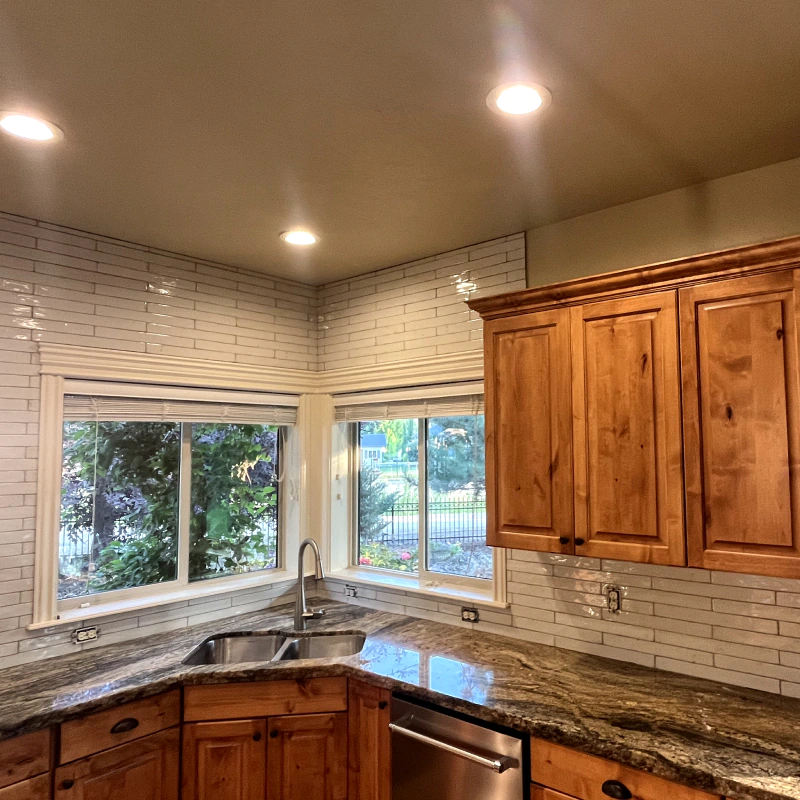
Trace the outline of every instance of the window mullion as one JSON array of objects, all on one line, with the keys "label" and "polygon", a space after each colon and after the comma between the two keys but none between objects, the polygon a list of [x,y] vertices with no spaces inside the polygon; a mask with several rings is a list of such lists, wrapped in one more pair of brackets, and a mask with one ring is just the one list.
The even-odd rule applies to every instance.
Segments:
[{"label": "window mullion", "polygon": [[178,584],[187,585],[189,581],[189,562],[191,507],[192,442],[192,424],[184,421],[181,425],[181,451],[179,481],[179,506],[178,555]]},{"label": "window mullion", "polygon": [[427,422],[426,418],[419,418],[418,423],[418,487],[419,509],[418,536],[418,572],[420,579],[427,578],[428,574],[428,544],[427,530],[428,526],[427,457]]}]

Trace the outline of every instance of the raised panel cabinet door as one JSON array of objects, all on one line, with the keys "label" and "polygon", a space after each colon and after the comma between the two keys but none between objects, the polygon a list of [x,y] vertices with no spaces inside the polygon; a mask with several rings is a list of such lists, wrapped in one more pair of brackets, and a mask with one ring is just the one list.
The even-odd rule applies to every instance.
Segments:
[{"label": "raised panel cabinet door", "polygon": [[575,483],[575,551],[578,555],[677,566],[686,564],[683,516],[683,477],[677,306],[675,291],[666,291],[572,307],[571,316],[574,469]]},{"label": "raised panel cabinet door", "polygon": [[264,800],[266,792],[267,721],[262,719],[212,722],[185,724],[183,729],[182,800]]},{"label": "raised panel cabinet door", "polygon": [[180,730],[176,727],[65,765],[58,768],[55,773],[55,800],[130,800],[134,798],[145,798],[149,800],[177,800],[179,796]]},{"label": "raised panel cabinet door", "polygon": [[798,347],[797,343],[798,271],[781,272],[717,282],[680,290],[680,306],[688,548],[690,565],[712,569],[800,578],[800,409],[798,405]]},{"label": "raised panel cabinet door", "polygon": [[348,715],[348,773],[349,787],[348,800],[391,800],[391,760],[390,713],[391,691],[350,679],[349,684]]},{"label": "raised panel cabinet door", "polygon": [[569,309],[558,309],[487,321],[484,328],[487,516],[487,541],[488,545],[562,553],[573,553],[573,498],[569,323]]},{"label": "raised panel cabinet door", "polygon": [[332,713],[276,717],[268,720],[269,734],[267,752],[267,800],[344,800],[347,796],[347,713]]}]

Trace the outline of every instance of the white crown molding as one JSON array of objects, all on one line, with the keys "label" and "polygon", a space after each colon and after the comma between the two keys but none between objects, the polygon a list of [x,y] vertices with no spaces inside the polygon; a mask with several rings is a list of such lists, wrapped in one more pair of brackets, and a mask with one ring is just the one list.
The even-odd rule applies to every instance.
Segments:
[{"label": "white crown molding", "polygon": [[384,364],[342,368],[318,373],[322,378],[322,391],[335,395],[341,393],[469,381],[483,381],[483,354],[482,349],[464,353],[456,353]]},{"label": "white crown molding", "polygon": [[378,365],[370,365],[315,372],[277,367],[268,367],[86,347],[39,343],[40,374],[71,379],[110,381],[292,394],[333,394],[483,380],[483,353],[479,350]]},{"label": "white crown molding", "polygon": [[164,385],[174,385],[216,389],[226,389],[301,394],[318,392],[319,374],[310,371],[273,367],[265,367],[214,361],[86,347],[39,343],[40,374],[76,379],[130,382]]}]

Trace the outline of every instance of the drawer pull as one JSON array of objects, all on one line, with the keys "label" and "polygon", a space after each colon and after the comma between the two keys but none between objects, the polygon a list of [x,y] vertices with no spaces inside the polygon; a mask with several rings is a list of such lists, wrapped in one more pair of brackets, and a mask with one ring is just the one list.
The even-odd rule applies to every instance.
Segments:
[{"label": "drawer pull", "polygon": [[67,790],[71,789],[74,785],[74,781],[71,779],[67,779],[63,781],[61,785],[63,789]]},{"label": "drawer pull", "polygon": [[603,783],[601,789],[604,794],[615,800],[631,800],[632,794],[628,788],[621,782],[613,780],[608,780]]},{"label": "drawer pull", "polygon": [[116,723],[109,731],[113,734],[127,733],[135,729],[139,726],[139,721],[135,718],[124,718]]}]

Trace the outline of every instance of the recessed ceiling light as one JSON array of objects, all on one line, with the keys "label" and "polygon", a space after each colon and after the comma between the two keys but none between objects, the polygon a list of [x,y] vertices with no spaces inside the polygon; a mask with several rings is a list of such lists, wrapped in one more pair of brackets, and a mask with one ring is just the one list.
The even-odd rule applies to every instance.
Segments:
[{"label": "recessed ceiling light", "polygon": [[306,246],[312,245],[318,242],[318,237],[310,232],[302,230],[290,230],[280,234],[281,238],[286,242],[293,245]]},{"label": "recessed ceiling light", "polygon": [[493,112],[515,115],[524,115],[543,109],[548,106],[552,98],[551,92],[541,85],[527,82],[516,82],[501,85],[492,90],[487,97],[486,103]]},{"label": "recessed ceiling light", "polygon": [[53,124],[37,118],[14,112],[1,112],[0,117],[0,127],[8,133],[15,136],[29,140],[40,142],[54,141],[63,138],[63,132]]}]

